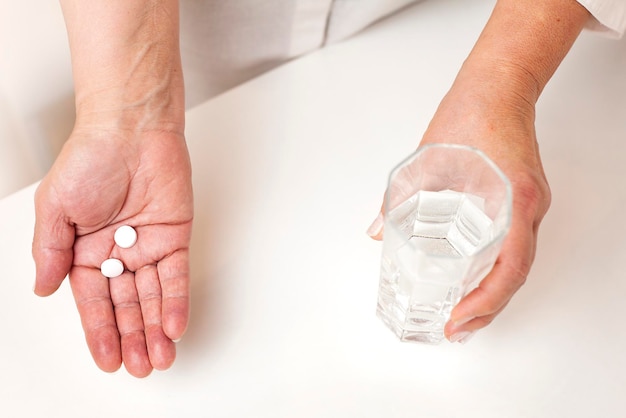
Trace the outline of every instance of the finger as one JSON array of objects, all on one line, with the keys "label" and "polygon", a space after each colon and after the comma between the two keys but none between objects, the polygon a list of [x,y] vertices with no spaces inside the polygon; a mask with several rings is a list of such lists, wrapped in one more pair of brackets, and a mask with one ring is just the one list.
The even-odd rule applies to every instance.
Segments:
[{"label": "finger", "polygon": [[118,370],[121,365],[121,358],[120,339],[110,296],[108,279],[104,277],[98,269],[83,267],[74,267],[70,274],[70,283],[85,334],[86,341],[92,356],[98,367],[104,371],[111,372]]},{"label": "finger", "polygon": [[505,308],[507,304],[505,303],[503,307],[497,311],[491,314],[485,316],[474,318],[465,323],[457,324],[451,321],[447,323],[444,329],[444,335],[452,342],[466,342],[477,331],[489,325]]},{"label": "finger", "polygon": [[512,268],[499,262],[488,275],[483,279],[479,285],[466,296],[462,300],[455,308],[451,315],[451,321],[457,324],[466,323],[475,318],[482,317],[493,314],[500,311],[503,307],[512,297],[525,281],[526,277],[522,275],[518,269]]},{"label": "finger", "polygon": [[384,220],[382,210],[372,223],[367,230],[367,234],[372,238],[379,241],[382,240],[383,236]]},{"label": "finger", "polygon": [[64,216],[62,208],[44,183],[38,187],[35,197],[35,211],[36,217],[34,234],[32,246],[32,253],[36,268],[36,274],[34,292],[40,296],[47,296],[55,292],[69,272],[72,263],[75,232],[74,228]]},{"label": "finger", "polygon": [[177,250],[159,262],[157,266],[158,270],[158,275],[162,291],[162,310],[163,330],[168,337],[173,340],[177,340],[181,338],[187,327],[189,318],[190,302],[189,254],[188,248]]},{"label": "finger", "polygon": [[383,196],[383,202],[377,216],[367,230],[366,233],[372,238],[379,241],[383,239],[384,219],[384,211],[385,199]]},{"label": "finger", "polygon": [[144,329],[144,323],[133,273],[126,271],[121,275],[109,280],[111,299],[114,308],[115,318],[120,337],[122,360],[128,372],[135,377],[144,377],[150,374],[152,370],[152,366],[148,354]]},{"label": "finger", "polygon": [[163,313],[162,308],[162,294],[157,269],[155,265],[149,265],[137,271],[135,275],[136,286],[142,313],[148,354],[151,363],[154,368],[158,370],[164,370],[170,367],[175,360],[176,352],[175,346],[171,339],[166,336],[163,330],[162,317]]},{"label": "finger", "polygon": [[451,313],[449,331],[453,333],[462,330],[470,330],[469,322],[481,317],[481,321],[474,321],[473,325],[483,327],[490,323],[504,307],[525,282],[535,254],[536,230],[532,225],[528,227],[520,220],[515,220],[508,237],[505,241],[498,259],[491,272],[481,281],[479,285],[460,301]]}]

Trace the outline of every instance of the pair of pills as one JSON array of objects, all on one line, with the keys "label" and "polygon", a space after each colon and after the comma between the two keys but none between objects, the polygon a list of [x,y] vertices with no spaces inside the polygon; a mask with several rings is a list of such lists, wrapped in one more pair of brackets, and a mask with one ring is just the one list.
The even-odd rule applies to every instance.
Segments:
[{"label": "pair of pills", "polygon": [[[114,234],[114,241],[117,246],[125,249],[130,248],[137,242],[137,233],[134,228],[128,225],[124,225],[117,229]],[[102,263],[100,268],[102,273],[105,277],[112,278],[120,276],[124,270],[124,266],[120,259],[111,258],[106,260]]]}]

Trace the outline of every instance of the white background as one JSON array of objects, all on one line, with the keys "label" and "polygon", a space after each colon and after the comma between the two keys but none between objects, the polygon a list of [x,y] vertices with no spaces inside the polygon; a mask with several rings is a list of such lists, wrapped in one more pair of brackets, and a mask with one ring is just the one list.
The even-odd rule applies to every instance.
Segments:
[{"label": "white background", "polygon": [[622,417],[626,403],[626,356],[624,255],[626,251],[626,221],[622,214],[626,197],[623,182],[626,171],[626,43],[584,33],[549,85],[538,106],[537,129],[546,171],[553,190],[553,205],[542,226],[537,258],[528,282],[496,321],[466,344],[428,346],[398,342],[375,316],[380,247],[363,232],[378,212],[388,170],[412,151],[488,16],[492,2],[475,0],[444,0],[417,5],[350,40],[292,62],[189,111],[187,133],[194,166],[196,216],[192,246],[192,320],[173,368],[138,381],[122,370],[111,375],[99,371],[90,358],[67,283],[51,298],[39,299],[31,294],[34,267],[30,257],[33,186],[0,202],[0,261],[4,267],[0,293],[0,410],[3,416],[90,417],[155,417],[192,416],[243,417]]}]

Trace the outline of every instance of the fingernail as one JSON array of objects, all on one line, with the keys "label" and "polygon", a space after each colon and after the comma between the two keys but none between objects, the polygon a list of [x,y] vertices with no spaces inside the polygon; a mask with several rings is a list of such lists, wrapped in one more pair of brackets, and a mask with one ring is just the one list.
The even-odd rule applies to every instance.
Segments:
[{"label": "fingernail", "polygon": [[469,335],[465,336],[457,341],[461,344],[465,344],[471,340],[476,334],[476,331],[472,331],[474,332],[470,332]]},{"label": "fingernail", "polygon": [[182,340],[182,336],[181,338],[171,340],[173,341],[171,342],[178,343]]},{"label": "fingernail", "polygon": [[367,234],[371,237],[375,237],[380,234],[384,225],[384,222],[382,214],[383,213],[379,213],[375,220],[373,222],[367,230]]},{"label": "fingernail", "polygon": [[474,317],[465,317],[453,322],[455,328],[459,327],[469,322],[474,319],[476,318]]},{"label": "fingernail", "polygon": [[460,342],[463,343],[465,339],[471,335],[473,333],[466,331],[462,332],[459,332],[452,335],[449,340],[452,343]]}]

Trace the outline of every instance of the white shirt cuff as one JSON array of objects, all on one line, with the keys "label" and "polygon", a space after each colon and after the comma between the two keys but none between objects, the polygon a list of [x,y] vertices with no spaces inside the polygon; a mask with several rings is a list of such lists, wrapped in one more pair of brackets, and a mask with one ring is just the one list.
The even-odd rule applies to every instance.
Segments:
[{"label": "white shirt cuff", "polygon": [[618,38],[622,37],[626,29],[626,0],[576,0],[592,14],[592,17],[587,24],[586,28],[603,33],[611,37]]}]

